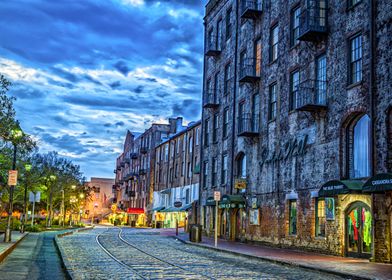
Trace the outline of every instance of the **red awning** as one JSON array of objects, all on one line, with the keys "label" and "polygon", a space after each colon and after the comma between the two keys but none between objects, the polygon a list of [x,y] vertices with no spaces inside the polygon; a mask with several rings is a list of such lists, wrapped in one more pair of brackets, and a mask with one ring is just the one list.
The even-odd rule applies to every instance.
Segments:
[{"label": "red awning", "polygon": [[128,214],[144,214],[144,209],[142,208],[128,208],[127,211]]}]

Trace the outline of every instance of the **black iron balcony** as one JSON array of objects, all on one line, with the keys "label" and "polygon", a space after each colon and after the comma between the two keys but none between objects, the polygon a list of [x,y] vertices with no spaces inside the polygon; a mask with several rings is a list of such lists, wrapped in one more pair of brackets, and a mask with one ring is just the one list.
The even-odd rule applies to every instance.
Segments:
[{"label": "black iron balcony", "polygon": [[217,90],[209,89],[204,92],[203,99],[203,107],[206,108],[215,108],[219,107],[218,95],[219,91]]},{"label": "black iron balcony", "polygon": [[244,83],[252,83],[257,81],[260,80],[261,72],[261,61],[251,58],[247,59],[246,59],[240,63],[239,80],[239,82]]},{"label": "black iron balcony", "polygon": [[207,40],[205,54],[207,56],[218,56],[221,52],[221,47],[222,43],[221,40],[219,40],[214,36]]},{"label": "black iron balcony", "polygon": [[243,18],[254,19],[260,17],[262,13],[262,5],[263,1],[261,0],[242,0],[241,3],[241,17]]},{"label": "black iron balcony", "polygon": [[114,172],[115,175],[117,173],[117,169],[114,169],[113,173]]},{"label": "black iron balcony", "polygon": [[304,10],[300,15],[299,21],[299,33],[298,40],[307,41],[319,41],[327,35],[328,31],[328,13],[327,0],[307,0],[307,6]]},{"label": "black iron balcony", "polygon": [[300,111],[308,111],[313,112],[327,109],[327,82],[319,80],[307,80],[299,84],[297,93],[296,97],[294,101],[295,108]]},{"label": "black iron balcony", "polygon": [[259,114],[242,114],[238,119],[238,136],[251,137],[255,137],[259,135]]},{"label": "black iron balcony", "polygon": [[138,158],[137,153],[130,153],[130,157],[133,161],[134,160]]},{"label": "black iron balcony", "polygon": [[146,175],[147,174],[147,170],[145,169],[140,169],[139,171],[139,175]]},{"label": "black iron balcony", "polygon": [[148,148],[144,146],[140,148],[140,153],[145,154],[148,152]]},{"label": "black iron balcony", "polygon": [[119,165],[116,167],[117,171],[120,171],[121,170],[121,166]]},{"label": "black iron balcony", "polygon": [[124,160],[125,163],[128,164],[130,163],[130,158],[128,157],[127,156]]},{"label": "black iron balcony", "polygon": [[121,161],[120,165],[121,167],[125,167],[125,161]]}]

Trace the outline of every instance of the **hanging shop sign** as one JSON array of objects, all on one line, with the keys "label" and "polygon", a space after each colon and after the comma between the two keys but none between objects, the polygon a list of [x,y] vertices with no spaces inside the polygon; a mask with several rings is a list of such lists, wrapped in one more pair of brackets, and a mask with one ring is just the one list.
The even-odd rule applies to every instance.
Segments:
[{"label": "hanging shop sign", "polygon": [[16,170],[9,170],[8,175],[8,185],[11,186],[15,186],[17,185],[17,181],[18,171]]},{"label": "hanging shop sign", "polygon": [[335,220],[335,202],[334,198],[325,198],[325,210],[326,220]]},{"label": "hanging shop sign", "polygon": [[237,189],[246,189],[247,183],[246,179],[238,178],[236,178],[234,184],[234,188]]},{"label": "hanging shop sign", "polygon": [[249,220],[251,225],[260,225],[260,213],[259,209],[250,209],[249,212]]},{"label": "hanging shop sign", "polygon": [[302,139],[296,138],[292,139],[288,141],[282,146],[276,150],[272,150],[272,151],[265,147],[262,151],[261,156],[260,167],[264,166],[262,165],[289,159],[289,158],[302,155],[306,153],[308,145],[308,135],[305,135]]}]

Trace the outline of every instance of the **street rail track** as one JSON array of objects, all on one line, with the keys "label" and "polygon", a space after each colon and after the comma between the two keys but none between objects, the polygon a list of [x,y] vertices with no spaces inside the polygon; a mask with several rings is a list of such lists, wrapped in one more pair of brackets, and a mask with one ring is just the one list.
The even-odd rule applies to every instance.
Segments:
[{"label": "street rail track", "polygon": [[[96,236],[96,241],[101,249],[115,261],[135,274],[142,279],[147,279],[156,278],[157,274],[166,279],[177,279],[180,274],[182,279],[216,279],[207,275],[168,261],[158,257],[146,251],[124,239],[122,236],[122,228],[111,228],[101,233]],[[117,238],[113,239],[113,235],[108,233],[114,230],[118,230]],[[128,247],[120,246],[126,244]]]}]

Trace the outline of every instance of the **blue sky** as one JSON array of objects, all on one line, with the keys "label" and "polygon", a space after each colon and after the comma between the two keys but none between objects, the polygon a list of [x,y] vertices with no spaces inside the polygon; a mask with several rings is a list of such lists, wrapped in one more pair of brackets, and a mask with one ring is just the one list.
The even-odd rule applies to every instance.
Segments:
[{"label": "blue sky", "polygon": [[126,130],[142,132],[153,122],[164,122],[168,117],[182,115],[187,122],[200,118],[200,102],[202,82],[203,21],[204,1],[169,0],[163,1],[141,0],[24,0],[2,1],[0,9],[0,71],[14,83],[9,93],[18,98],[15,104],[18,118],[24,130],[34,136],[43,152],[54,150],[78,163],[87,177],[112,177],[116,158],[121,151]]}]

